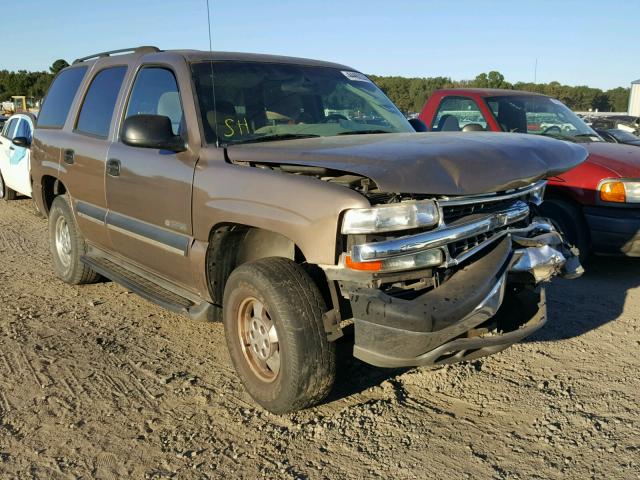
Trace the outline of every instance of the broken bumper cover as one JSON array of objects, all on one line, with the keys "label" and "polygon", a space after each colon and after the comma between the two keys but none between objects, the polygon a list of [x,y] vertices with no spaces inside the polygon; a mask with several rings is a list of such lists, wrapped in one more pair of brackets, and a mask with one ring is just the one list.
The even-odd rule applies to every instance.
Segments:
[{"label": "broken bumper cover", "polygon": [[[562,273],[577,277],[581,272],[581,267],[576,262],[562,245],[562,239],[554,230],[531,238],[505,237],[481,258],[461,269],[442,285],[411,300],[392,297],[376,289],[355,289],[350,294],[355,326],[354,356],[368,363],[382,367],[403,367],[451,363],[468,360],[496,353],[519,341],[539,329],[546,321],[545,291],[543,286],[534,286]],[[565,269],[572,263],[571,271]]]}]

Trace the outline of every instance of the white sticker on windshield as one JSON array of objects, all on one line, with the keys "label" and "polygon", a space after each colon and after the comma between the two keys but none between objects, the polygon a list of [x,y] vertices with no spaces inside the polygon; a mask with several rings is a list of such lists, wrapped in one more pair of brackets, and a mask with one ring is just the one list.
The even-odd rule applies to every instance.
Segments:
[{"label": "white sticker on windshield", "polygon": [[342,74],[348,79],[354,81],[358,81],[370,83],[372,82],[363,74],[359,72],[351,71],[341,71]]},{"label": "white sticker on windshield", "polygon": [[550,98],[550,101],[556,104],[561,105],[565,105],[562,102],[554,98]]}]

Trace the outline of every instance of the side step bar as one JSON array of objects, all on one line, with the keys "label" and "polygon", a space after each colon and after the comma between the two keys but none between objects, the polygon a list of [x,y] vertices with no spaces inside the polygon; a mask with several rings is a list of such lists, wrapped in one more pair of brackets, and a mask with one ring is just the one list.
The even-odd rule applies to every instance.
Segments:
[{"label": "side step bar", "polygon": [[147,275],[143,276],[126,267],[123,262],[118,262],[114,259],[108,258],[106,254],[92,247],[90,253],[80,258],[82,262],[101,275],[121,285],[148,300],[173,312],[188,315],[192,320],[205,321],[212,321],[221,318],[221,308],[205,301],[187,298],[186,293],[178,292],[178,286],[170,290],[168,285],[164,286]]}]

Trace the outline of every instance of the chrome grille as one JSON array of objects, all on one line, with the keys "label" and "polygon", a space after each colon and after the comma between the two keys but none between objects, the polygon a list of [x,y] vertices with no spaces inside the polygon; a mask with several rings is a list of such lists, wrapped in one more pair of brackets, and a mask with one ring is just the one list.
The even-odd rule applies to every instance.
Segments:
[{"label": "chrome grille", "polygon": [[542,181],[517,190],[492,194],[436,199],[441,215],[440,224],[435,228],[396,238],[392,237],[385,240],[353,245],[350,254],[352,259],[358,262],[374,261],[417,252],[434,248],[444,248],[448,254],[446,264],[455,266],[511,231],[522,231],[530,226],[530,211],[529,204],[540,204],[546,182]]},{"label": "chrome grille", "polygon": [[485,233],[467,238],[459,241],[453,242],[447,245],[450,257],[455,259],[468,252],[473,249],[478,247],[504,230],[522,227],[526,226],[527,221],[521,221],[507,226],[499,227],[490,232]]},{"label": "chrome grille", "polygon": [[[528,200],[527,195],[520,197],[514,197],[506,199],[495,199],[490,202],[474,202],[470,204],[459,204],[448,206],[445,204],[442,208],[443,219],[445,224],[451,224],[457,221],[464,221],[465,217],[469,217],[473,215],[484,215],[506,210],[524,202]],[[456,259],[462,255],[480,246],[502,231],[511,228],[525,226],[527,222],[525,219],[508,226],[499,225],[489,231],[460,240],[449,243],[447,247],[451,259]]]},{"label": "chrome grille", "polygon": [[458,219],[475,214],[491,213],[512,207],[521,198],[511,198],[509,199],[483,203],[474,203],[466,205],[455,205],[449,206],[445,205],[442,207],[443,219],[445,223],[450,223]]}]

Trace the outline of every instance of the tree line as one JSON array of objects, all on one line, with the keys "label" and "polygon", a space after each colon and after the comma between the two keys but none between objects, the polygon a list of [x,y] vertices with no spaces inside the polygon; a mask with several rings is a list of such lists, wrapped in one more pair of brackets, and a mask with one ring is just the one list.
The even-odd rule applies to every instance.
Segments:
[{"label": "tree line", "polygon": [[[473,80],[455,81],[448,77],[409,78],[397,76],[369,75],[404,113],[419,113],[427,99],[436,89],[461,87],[500,88],[531,91],[545,94],[560,100],[573,110],[580,111],[594,110],[623,112],[627,110],[630,92],[629,88],[620,87],[604,91],[600,89],[586,86],[573,86],[563,85],[556,81],[548,83],[529,83],[525,82],[509,83],[499,71],[478,74]],[[69,65],[64,59],[58,59],[50,66],[48,71],[39,71],[33,72],[22,70],[15,72],[0,69],[0,101],[6,100],[15,95],[24,95],[38,99],[43,98],[55,74]]]},{"label": "tree line", "polygon": [[64,59],[58,59],[49,67],[49,71],[37,71],[33,72],[24,70],[20,70],[16,72],[5,70],[0,70],[0,101],[10,100],[11,96],[22,96],[33,97],[38,100],[43,98],[55,74],[69,65]]},{"label": "tree line", "polygon": [[625,112],[628,107],[630,88],[619,87],[604,91],[600,89],[586,86],[575,86],[563,85],[556,81],[548,83],[518,82],[513,84],[508,82],[499,71],[478,74],[473,80],[467,80],[455,81],[448,77],[409,78],[396,76],[386,76],[368,75],[404,113],[420,112],[426,101],[435,90],[443,88],[496,88],[531,91],[544,94],[559,99],[574,111],[586,111],[590,110]]}]

